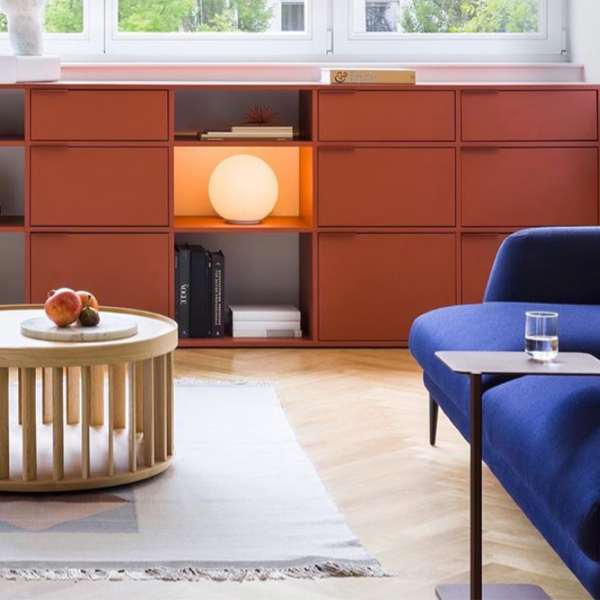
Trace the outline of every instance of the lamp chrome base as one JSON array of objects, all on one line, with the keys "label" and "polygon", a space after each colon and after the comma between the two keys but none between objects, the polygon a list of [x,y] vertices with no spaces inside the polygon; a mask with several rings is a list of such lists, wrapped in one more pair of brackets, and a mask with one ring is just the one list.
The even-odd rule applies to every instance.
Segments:
[{"label": "lamp chrome base", "polygon": [[[483,600],[551,600],[541,587],[535,585],[521,584],[487,584],[483,586]],[[439,600],[471,600],[470,589],[470,584],[445,584],[437,586],[436,591],[436,595]]]}]

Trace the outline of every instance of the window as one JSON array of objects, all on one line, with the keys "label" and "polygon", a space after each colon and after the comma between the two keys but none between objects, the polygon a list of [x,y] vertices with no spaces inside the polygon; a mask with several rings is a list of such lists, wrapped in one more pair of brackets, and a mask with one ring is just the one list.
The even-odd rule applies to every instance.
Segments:
[{"label": "window", "polygon": [[[60,54],[67,59],[84,56],[109,55],[124,59],[143,56],[148,60],[186,58],[234,60],[286,59],[315,60],[390,60],[474,60],[557,60],[563,52],[563,0],[49,0],[46,11],[46,52]],[[0,14],[0,52],[7,52],[6,18]]]},{"label": "window", "polygon": [[291,56],[316,57],[325,53],[326,36],[327,0],[107,0],[107,17],[108,29],[106,39],[106,48],[109,53],[127,54],[138,53],[158,56],[195,54],[200,58],[216,58],[246,60],[261,56]]},{"label": "window", "polygon": [[334,46],[336,53],[373,55],[394,54],[416,58],[435,58],[439,60],[455,60],[463,57],[467,59],[475,54],[480,59],[504,59],[511,56],[534,60],[544,55],[557,59],[563,52],[563,0],[334,0]]},{"label": "window", "polygon": [[[103,49],[103,21],[104,17],[102,3],[97,0],[49,0],[45,12],[45,52],[52,54],[60,54],[66,57],[74,55],[93,54],[100,54]],[[9,49],[7,37],[7,20],[5,15],[0,12],[0,52],[7,53]]]}]

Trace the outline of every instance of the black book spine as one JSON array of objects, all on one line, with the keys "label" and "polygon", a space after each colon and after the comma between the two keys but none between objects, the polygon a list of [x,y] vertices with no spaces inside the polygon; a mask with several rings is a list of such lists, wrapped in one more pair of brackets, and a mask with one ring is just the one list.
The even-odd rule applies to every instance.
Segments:
[{"label": "black book spine", "polygon": [[180,338],[189,338],[190,336],[191,282],[191,251],[189,247],[185,246],[179,248],[178,287],[178,313],[180,329],[179,334]]},{"label": "black book spine", "polygon": [[204,305],[204,314],[203,312],[204,325],[206,333],[206,337],[212,337],[212,295],[213,297],[212,288],[212,254],[207,250],[205,250],[205,258],[204,283],[203,297]]},{"label": "black book spine", "polygon": [[174,269],[175,291],[175,315],[174,315],[176,323],[180,326],[179,311],[179,284],[180,286],[179,277],[179,248],[175,245],[175,252]]},{"label": "black book spine", "polygon": [[191,336],[194,338],[202,338],[209,337],[207,313],[208,313],[207,298],[207,283],[206,279],[207,257],[207,251],[200,245],[192,247],[191,272]]},{"label": "black book spine", "polygon": [[225,259],[223,254],[220,250],[219,252],[211,253],[212,263],[212,308],[211,312],[212,316],[211,337],[218,338],[224,337],[225,331],[224,323],[225,319],[224,308],[224,289],[225,267]]}]

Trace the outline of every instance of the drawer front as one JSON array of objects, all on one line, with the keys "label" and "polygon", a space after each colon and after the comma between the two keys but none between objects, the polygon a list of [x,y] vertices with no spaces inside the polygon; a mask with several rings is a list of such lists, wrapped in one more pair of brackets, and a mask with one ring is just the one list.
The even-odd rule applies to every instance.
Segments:
[{"label": "drawer front", "polygon": [[51,90],[33,90],[31,94],[31,140],[115,141],[128,140],[137,141],[164,141],[168,139],[168,95],[167,91]]},{"label": "drawer front", "polygon": [[31,300],[35,303],[44,302],[49,290],[61,287],[70,287],[74,289],[85,289],[97,295],[100,303],[106,306],[115,306],[147,310],[167,315],[169,307],[169,243],[167,234],[50,234],[38,233],[31,235]]},{"label": "drawer front", "polygon": [[375,148],[339,149],[330,147],[319,149],[318,165],[319,225],[327,226],[453,226],[455,221],[455,151],[451,149],[417,149]]},{"label": "drawer front", "polygon": [[498,251],[507,234],[489,233],[491,234],[466,234],[462,236],[462,304],[482,303],[489,277]]},{"label": "drawer front", "polygon": [[578,141],[598,139],[597,91],[592,90],[575,91],[492,91],[488,92],[466,91],[462,93],[462,139],[467,141]]},{"label": "drawer front", "polygon": [[451,141],[455,139],[455,94],[451,91],[361,91],[342,90],[338,91],[320,91],[319,96],[319,138],[323,141]]},{"label": "drawer front", "polygon": [[598,218],[598,154],[595,148],[504,148],[496,149],[462,150],[462,224],[466,226],[513,226],[596,225]]},{"label": "drawer front", "polygon": [[168,226],[168,180],[168,148],[93,148],[33,147],[31,151],[31,224],[38,226]]},{"label": "drawer front", "polygon": [[325,341],[406,341],[413,321],[419,315],[435,308],[456,303],[455,256],[455,236],[451,234],[321,234],[319,238],[319,280],[320,340]]}]

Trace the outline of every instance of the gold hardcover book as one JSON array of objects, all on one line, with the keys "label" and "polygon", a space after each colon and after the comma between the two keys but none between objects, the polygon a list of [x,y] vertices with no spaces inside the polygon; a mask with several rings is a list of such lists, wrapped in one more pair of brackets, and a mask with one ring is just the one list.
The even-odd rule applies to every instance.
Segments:
[{"label": "gold hardcover book", "polygon": [[353,85],[362,84],[416,84],[416,70],[406,69],[322,69],[322,75],[321,82],[328,84],[349,84]]}]

